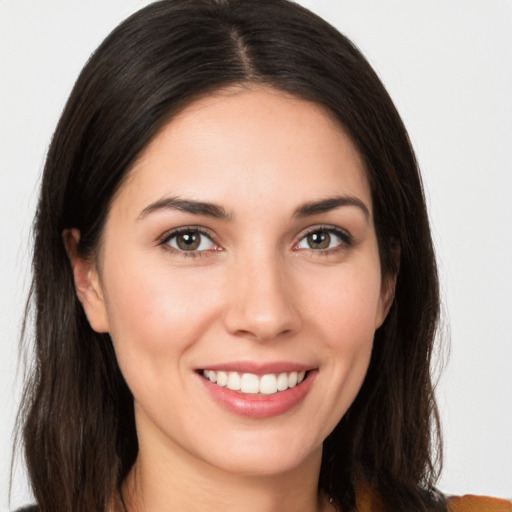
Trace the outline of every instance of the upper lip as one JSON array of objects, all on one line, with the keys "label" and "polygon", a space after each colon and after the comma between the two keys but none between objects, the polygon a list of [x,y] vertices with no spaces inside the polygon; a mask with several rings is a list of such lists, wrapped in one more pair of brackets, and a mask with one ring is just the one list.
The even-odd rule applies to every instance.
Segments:
[{"label": "upper lip", "polygon": [[249,361],[233,361],[223,363],[207,365],[200,368],[200,370],[238,372],[241,373],[250,373],[258,375],[277,373],[298,371],[296,372],[312,370],[315,366],[306,364],[284,361],[263,362]]}]

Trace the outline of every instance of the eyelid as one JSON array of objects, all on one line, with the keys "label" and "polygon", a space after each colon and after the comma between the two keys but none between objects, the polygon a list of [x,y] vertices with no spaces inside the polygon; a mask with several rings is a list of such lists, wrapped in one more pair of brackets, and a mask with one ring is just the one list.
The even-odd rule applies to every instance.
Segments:
[{"label": "eyelid", "polygon": [[[354,238],[349,231],[338,226],[328,225],[316,225],[308,228],[299,235],[298,240],[294,245],[294,249],[299,250],[309,250],[318,253],[328,253],[346,249],[354,244],[355,242]],[[342,240],[344,242],[336,247],[325,249],[301,249],[297,248],[298,244],[306,237],[313,233],[323,231],[333,234]]]},{"label": "eyelid", "polygon": [[[202,256],[206,253],[213,251],[223,250],[215,239],[215,235],[208,229],[201,226],[188,225],[174,228],[166,232],[157,239],[157,245],[165,247],[165,249],[173,253],[186,257]],[[327,254],[345,250],[352,246],[356,241],[349,231],[338,226],[324,224],[312,226],[301,232],[293,246],[293,250],[300,251],[307,250],[319,254]],[[168,242],[173,238],[183,233],[194,232],[206,237],[216,246],[212,249],[194,250],[188,251],[179,249],[171,246]],[[298,244],[306,237],[311,234],[322,231],[336,235],[342,242],[335,247],[323,249],[303,248],[297,248]]]},{"label": "eyelid", "polygon": [[[185,257],[196,256],[201,256],[205,253],[215,250],[220,250],[219,244],[216,242],[214,234],[209,230],[201,226],[188,225],[170,229],[172,230],[167,231],[157,239],[157,245],[162,247],[171,252]],[[212,249],[194,250],[189,251],[181,250],[170,245],[169,241],[173,238],[181,234],[190,232],[197,233],[208,238],[216,248]]]}]

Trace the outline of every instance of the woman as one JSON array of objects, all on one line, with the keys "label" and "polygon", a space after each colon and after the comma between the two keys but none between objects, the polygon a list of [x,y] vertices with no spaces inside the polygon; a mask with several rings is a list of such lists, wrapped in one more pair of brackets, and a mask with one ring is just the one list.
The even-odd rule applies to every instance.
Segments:
[{"label": "woman", "polygon": [[446,500],[435,490],[436,462],[430,454],[438,421],[429,370],[439,305],[435,264],[420,179],[405,130],[377,76],[350,42],[313,14],[286,1],[180,1],[159,1],[131,17],[109,36],[83,70],[59,123],[47,159],[37,216],[34,258],[34,304],[36,315],[36,365],[24,402],[24,441],[29,472],[39,510],[205,510],[222,506],[230,510],[397,510],[446,510]]}]

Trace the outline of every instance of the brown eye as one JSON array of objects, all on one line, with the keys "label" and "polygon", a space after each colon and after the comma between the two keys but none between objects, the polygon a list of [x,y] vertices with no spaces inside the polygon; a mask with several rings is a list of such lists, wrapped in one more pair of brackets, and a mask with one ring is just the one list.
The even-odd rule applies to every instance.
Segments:
[{"label": "brown eye", "polygon": [[296,246],[297,249],[305,249],[309,250],[330,252],[332,250],[347,248],[352,245],[352,238],[350,234],[345,231],[338,228],[330,227],[324,228],[317,228],[304,235]]},{"label": "brown eye", "polygon": [[324,231],[319,231],[311,233],[307,236],[307,243],[310,249],[328,249],[330,245],[331,240],[331,236],[328,232]]},{"label": "brown eye", "polygon": [[177,251],[188,252],[199,252],[213,249],[215,245],[211,239],[205,234],[197,230],[190,229],[173,234],[164,242]]},{"label": "brown eye", "polygon": [[177,235],[176,240],[177,246],[182,250],[188,251],[191,250],[197,250],[200,244],[201,240],[199,233],[185,233],[183,234]]}]

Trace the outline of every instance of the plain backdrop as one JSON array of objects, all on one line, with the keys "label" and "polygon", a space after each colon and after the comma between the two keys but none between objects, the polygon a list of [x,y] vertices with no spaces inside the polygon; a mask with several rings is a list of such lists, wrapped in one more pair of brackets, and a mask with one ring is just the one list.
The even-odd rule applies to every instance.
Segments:
[{"label": "plain backdrop", "polygon": [[[512,0],[302,0],[302,4],[316,12],[354,40],[373,65],[392,96],[408,128],[422,168],[440,269],[445,325],[441,342],[445,348],[451,337],[451,351],[437,389],[445,436],[445,465],[438,487],[449,494],[474,493],[512,498],[512,182]],[[10,506],[8,492],[13,424],[20,390],[17,374],[17,348],[21,319],[29,281],[29,235],[46,148],[61,110],[78,73],[92,51],[120,20],[149,2],[137,0],[0,0],[0,411],[0,511],[31,501],[21,463],[16,468]]]}]

